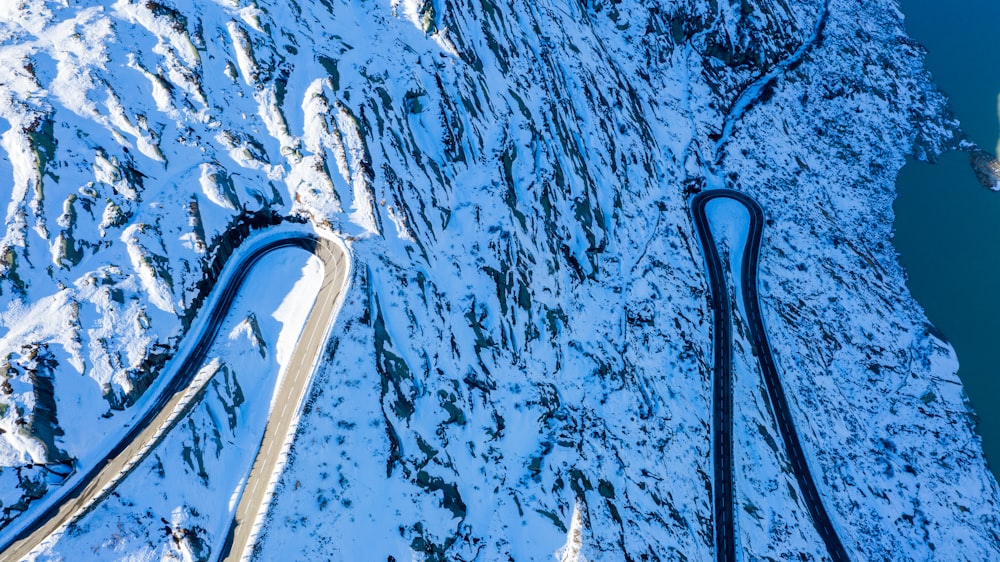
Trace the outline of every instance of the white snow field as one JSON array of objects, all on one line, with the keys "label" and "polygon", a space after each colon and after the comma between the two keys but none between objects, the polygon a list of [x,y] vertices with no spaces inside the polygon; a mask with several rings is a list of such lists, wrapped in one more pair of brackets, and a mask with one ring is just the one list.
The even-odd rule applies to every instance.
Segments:
[{"label": "white snow field", "polygon": [[[0,238],[0,526],[32,517],[52,496],[67,466],[84,465],[135,416],[187,334],[213,280],[212,265],[250,225],[303,220],[346,239],[353,265],[348,295],[334,326],[252,558],[258,560],[710,560],[714,557],[711,490],[711,319],[704,262],[687,208],[691,193],[727,186],[755,197],[767,214],[759,277],[761,304],[777,364],[814,478],[847,551],[857,560],[1000,560],[998,486],[986,467],[950,345],[937,338],[906,286],[891,242],[894,181],[907,156],[929,158],[957,142],[959,129],[922,66],[922,49],[907,37],[895,0],[480,0],[74,0],[0,1],[0,197],[6,201]],[[202,404],[110,499],[38,554],[39,559],[200,559],[219,542],[252,440],[265,418],[281,356],[295,339],[289,293],[297,303],[316,265],[295,253],[294,275],[260,280],[278,288],[247,303],[265,312],[234,311],[216,349],[219,369]],[[748,559],[821,560],[825,555],[790,475],[749,346],[736,328],[737,499],[740,548]],[[235,407],[236,380],[247,400]]]}]

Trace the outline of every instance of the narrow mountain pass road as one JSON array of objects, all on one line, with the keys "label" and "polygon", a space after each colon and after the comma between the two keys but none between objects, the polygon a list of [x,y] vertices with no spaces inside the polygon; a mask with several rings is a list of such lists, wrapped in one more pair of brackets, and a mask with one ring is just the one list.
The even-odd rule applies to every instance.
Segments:
[{"label": "narrow mountain pass road", "polygon": [[336,306],[346,286],[347,257],[335,244],[318,244],[315,253],[324,262],[325,272],[323,282],[291,358],[277,394],[278,399],[269,417],[258,451],[221,551],[216,559],[227,561],[241,560],[252,544],[270,501],[280,470],[279,462],[284,452],[291,444],[298,415],[303,405],[312,375],[319,361],[333,323]]},{"label": "narrow mountain pass road", "polygon": [[36,514],[25,513],[33,519],[14,523],[0,540],[0,562],[13,562],[25,559],[38,546],[84,516],[109,494],[140,463],[198,401],[210,377],[199,376],[210,349],[243,283],[256,263],[267,254],[284,248],[297,247],[315,253],[324,263],[324,280],[283,377],[257,456],[238,505],[230,535],[237,531],[244,542],[228,540],[226,546],[230,552],[242,554],[252,536],[250,532],[254,516],[263,510],[261,503],[269,497],[267,491],[278,468],[276,464],[294,424],[311,377],[330,330],[346,284],[349,261],[344,248],[336,242],[303,229],[262,236],[244,244],[226,266],[203,312],[192,327],[188,337],[191,345],[181,345],[176,356],[160,376],[170,378],[162,387],[148,389],[159,393],[131,423],[130,428],[103,458],[53,491],[47,507]]},{"label": "narrow mountain pass road", "polygon": [[697,230],[708,270],[713,312],[713,418],[712,428],[713,470],[713,501],[715,528],[716,558],[718,562],[734,562],[738,559],[736,554],[733,473],[732,319],[731,298],[722,264],[706,211],[706,205],[714,199],[727,198],[742,204],[750,214],[748,237],[744,250],[740,275],[743,302],[752,344],[757,353],[757,357],[791,466],[803,495],[803,500],[832,560],[836,562],[848,562],[849,558],[825,509],[811,474],[796,431],[768,341],[759,306],[757,287],[757,271],[764,221],[763,211],[754,199],[737,191],[725,189],[712,189],[695,194],[690,201],[692,217]]}]

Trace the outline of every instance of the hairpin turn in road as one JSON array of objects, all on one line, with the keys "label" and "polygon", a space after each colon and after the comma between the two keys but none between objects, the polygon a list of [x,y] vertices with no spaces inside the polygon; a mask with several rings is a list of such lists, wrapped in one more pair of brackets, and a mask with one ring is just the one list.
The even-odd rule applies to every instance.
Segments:
[{"label": "hairpin turn in road", "polygon": [[254,266],[265,255],[282,248],[297,247],[314,253],[324,263],[324,276],[320,290],[276,392],[281,396],[270,415],[254,463],[243,488],[225,544],[218,558],[227,560],[240,558],[254,537],[257,516],[266,508],[281,453],[286,449],[313,372],[318,363],[346,287],[349,264],[345,249],[336,242],[309,232],[293,231],[278,233],[247,252],[214,290],[221,292],[209,309],[202,329],[187,336],[197,339],[186,355],[173,359],[180,366],[171,374],[162,374],[173,377],[141,417],[133,422],[130,431],[100,461],[53,492],[56,496],[51,506],[35,515],[32,520],[0,539],[0,562],[14,562],[24,559],[47,538],[80,519],[110,493],[155,447],[176,423],[198,402],[196,384],[206,384],[196,377],[243,283]]},{"label": "hairpin turn in road", "polygon": [[695,194],[690,201],[692,217],[698,232],[708,271],[712,299],[714,360],[713,369],[713,500],[715,528],[716,558],[718,562],[736,562],[733,474],[732,318],[731,299],[723,268],[709,224],[705,208],[712,199],[727,198],[742,204],[750,214],[748,238],[742,258],[740,281],[751,342],[754,347],[788,457],[812,520],[834,562],[849,562],[849,558],[824,507],[809,469],[794,424],[768,341],[760,311],[757,288],[757,270],[764,220],[763,210],[755,200],[744,194],[730,189],[712,189]]}]

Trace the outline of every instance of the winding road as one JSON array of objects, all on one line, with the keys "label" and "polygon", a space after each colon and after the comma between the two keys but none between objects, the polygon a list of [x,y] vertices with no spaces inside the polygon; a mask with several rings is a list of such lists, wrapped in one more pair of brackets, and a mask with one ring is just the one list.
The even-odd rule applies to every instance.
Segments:
[{"label": "winding road", "polygon": [[714,362],[713,369],[713,459],[714,463],[713,500],[715,523],[716,558],[718,562],[736,562],[735,520],[733,478],[733,401],[732,322],[731,297],[706,212],[706,205],[714,199],[727,198],[742,204],[750,214],[748,238],[742,258],[740,281],[744,306],[750,335],[790,463],[802,493],[804,502],[832,560],[836,562],[849,562],[849,558],[824,507],[811,474],[795,428],[768,341],[759,306],[757,287],[757,270],[764,220],[763,210],[754,199],[737,191],[725,189],[712,189],[695,194],[690,203],[692,216],[706,260],[712,297]]},{"label": "winding road", "polygon": [[[233,274],[213,290],[221,295],[212,303],[198,338],[180,361],[173,376],[154,402],[104,458],[54,492],[51,505],[0,538],[0,562],[22,560],[49,537],[78,520],[107,496],[155,447],[169,431],[196,403],[207,381],[197,376],[238,292],[253,266],[268,253],[287,247],[300,247],[316,254],[324,262],[324,280],[277,392],[281,396],[270,415],[251,471],[242,492],[218,560],[239,560],[253,541],[260,513],[264,511],[273,489],[282,452],[286,450],[311,377],[331,327],[346,284],[349,263],[341,245],[311,233],[296,231],[263,243],[242,257]],[[833,562],[850,562],[818,493],[798,437],[767,338],[758,303],[757,270],[764,220],[763,210],[751,197],[733,190],[717,189],[700,192],[691,199],[691,211],[706,261],[712,297],[714,362],[713,369],[713,493],[716,557],[719,562],[737,561],[733,477],[732,315],[731,296],[705,208],[712,199],[727,198],[742,204],[749,212],[750,222],[740,275],[744,308],[751,338],[790,463],[815,526]]]},{"label": "winding road", "polygon": [[278,460],[288,445],[308,384],[332,325],[337,307],[345,288],[349,264],[345,251],[338,243],[309,232],[281,232],[246,252],[230,275],[223,274],[222,283],[212,290],[220,295],[211,305],[201,329],[190,336],[198,338],[192,346],[180,350],[188,354],[174,359],[177,366],[168,383],[141,417],[131,422],[131,429],[102,459],[52,492],[51,506],[35,515],[30,522],[20,524],[0,539],[0,562],[15,562],[25,558],[49,537],[77,521],[104,499],[155,447],[197,402],[209,378],[197,376],[202,369],[208,353],[241,287],[254,265],[267,254],[283,248],[298,247],[314,253],[324,263],[324,280],[277,391],[282,398],[277,400],[266,426],[256,458],[241,495],[220,559],[240,559],[254,536],[254,525],[258,514],[264,510],[276,477]]}]

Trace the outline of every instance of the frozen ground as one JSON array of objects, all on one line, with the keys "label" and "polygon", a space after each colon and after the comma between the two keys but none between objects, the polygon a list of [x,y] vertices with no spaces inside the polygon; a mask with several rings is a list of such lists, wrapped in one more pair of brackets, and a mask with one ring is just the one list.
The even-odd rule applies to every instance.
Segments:
[{"label": "frozen ground", "polygon": [[[804,447],[848,550],[859,559],[986,560],[1000,557],[997,487],[982,458],[949,345],[937,339],[908,292],[890,240],[895,177],[906,156],[926,157],[955,142],[955,129],[892,0],[603,1],[405,0],[385,2],[240,0],[77,1],[24,0],[0,4],[0,197],[7,201],[0,243],[0,476],[3,524],[46,499],[52,469],[93,454],[91,443],[119,431],[184,336],[203,292],[210,261],[240,224],[255,217],[292,216],[331,228],[348,239],[356,268],[256,552],[257,559],[548,560],[572,552],[593,560],[711,559],[710,342],[704,268],[686,206],[690,194],[706,187],[730,187],[753,195],[769,215],[759,274],[762,309]],[[203,486],[193,445],[197,434],[206,466],[214,462],[213,408],[206,405],[160,458],[166,475],[153,498],[125,496],[96,510],[58,552],[112,552],[119,558],[181,556],[165,528],[217,528],[228,503],[188,513]],[[740,446],[741,545],[751,557],[819,559],[822,554],[789,487],[747,346],[738,339]],[[214,410],[224,431],[229,419],[220,400]]]},{"label": "frozen ground", "polygon": [[204,560],[218,551],[259,444],[270,408],[281,398],[274,392],[324,276],[320,260],[301,249],[287,249],[265,257],[247,278],[204,368],[215,372],[198,406],[185,416],[148,459],[122,482],[111,497],[46,548],[38,560],[159,560],[163,559]]}]

